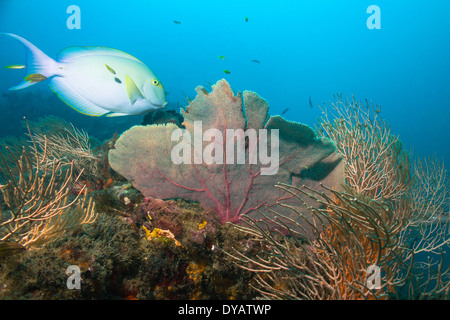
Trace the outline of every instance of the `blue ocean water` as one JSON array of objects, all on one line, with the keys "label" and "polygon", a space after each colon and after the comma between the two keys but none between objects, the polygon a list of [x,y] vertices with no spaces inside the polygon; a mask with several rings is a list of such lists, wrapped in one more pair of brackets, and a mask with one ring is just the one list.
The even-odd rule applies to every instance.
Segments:
[{"label": "blue ocean water", "polygon": [[[26,38],[52,58],[63,48],[75,45],[101,45],[119,49],[138,57],[156,73],[168,93],[169,108],[177,109],[186,105],[186,97],[194,98],[196,85],[208,85],[224,77],[235,90],[253,90],[269,101],[272,114],[280,113],[287,108],[286,118],[314,126],[320,111],[317,105],[330,100],[335,93],[371,100],[382,106],[382,113],[406,146],[422,156],[437,154],[448,162],[450,158],[448,123],[450,116],[450,62],[450,27],[446,20],[450,5],[447,1],[295,1],[291,0],[269,1],[174,1],[111,1],[1,0],[0,5],[0,31],[13,33]],[[142,116],[107,119],[91,118],[76,113],[61,103],[41,111],[34,108],[10,109],[4,101],[1,105],[0,136],[13,133],[23,117],[36,117],[52,113],[63,117],[100,138],[107,138],[116,130],[125,130],[132,124],[140,124]],[[25,63],[25,50],[16,40],[0,37],[0,65]],[[8,88],[21,81],[24,71],[0,68],[0,92],[4,95]],[[71,14],[66,12],[69,5],[77,5],[81,11],[80,29],[69,29],[66,24]],[[380,29],[368,29],[367,22],[370,16],[366,9],[372,4],[380,8]],[[15,93],[19,95],[37,91],[44,95],[50,92],[45,82]],[[309,106],[309,97],[315,107]],[[224,74],[225,69],[232,73]]]}]

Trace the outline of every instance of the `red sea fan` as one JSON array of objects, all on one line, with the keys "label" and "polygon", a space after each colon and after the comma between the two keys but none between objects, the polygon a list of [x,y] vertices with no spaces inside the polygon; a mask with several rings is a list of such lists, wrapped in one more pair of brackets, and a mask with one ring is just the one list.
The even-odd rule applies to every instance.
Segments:
[{"label": "red sea fan", "polygon": [[235,222],[256,209],[265,210],[279,201],[289,202],[293,195],[284,193],[281,189],[273,187],[279,182],[314,187],[322,183],[332,188],[338,188],[343,182],[342,160],[335,152],[336,148],[332,141],[324,138],[319,138],[311,128],[302,124],[288,121],[278,116],[268,117],[268,103],[255,93],[248,91],[234,95],[229,85],[224,79],[213,86],[213,91],[209,93],[202,87],[196,87],[197,96],[182,113],[184,117],[185,131],[170,123],[165,125],[134,126],[122,134],[109,154],[109,160],[112,168],[132,182],[135,187],[145,195],[163,199],[178,198],[200,202],[205,209],[214,208],[222,222],[230,221]]}]

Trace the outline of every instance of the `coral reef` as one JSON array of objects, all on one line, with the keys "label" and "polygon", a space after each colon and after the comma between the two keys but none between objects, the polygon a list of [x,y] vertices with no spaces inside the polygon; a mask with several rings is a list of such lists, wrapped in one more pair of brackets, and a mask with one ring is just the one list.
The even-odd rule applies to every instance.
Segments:
[{"label": "coral reef", "polygon": [[[287,225],[292,219],[278,212],[278,208],[274,208],[272,221],[278,225],[278,233],[262,227],[253,219],[246,217],[247,226],[235,226],[267,249],[255,259],[237,250],[229,253],[243,269],[254,272],[257,276],[256,290],[268,299],[386,299],[390,298],[427,299],[448,299],[450,295],[450,268],[445,269],[442,250],[450,244],[450,220],[448,214],[450,182],[443,166],[436,161],[415,162],[414,171],[410,171],[409,156],[402,148],[397,138],[390,135],[385,123],[378,119],[378,107],[357,103],[355,99],[345,102],[338,96],[334,109],[337,113],[337,119],[322,118],[323,133],[334,138],[345,161],[346,187],[339,191],[324,187],[319,189],[281,184],[277,187],[293,194],[312,213],[309,218],[292,207],[288,207],[303,221],[296,230]],[[369,271],[373,266],[380,268],[379,280],[375,287],[369,280]],[[315,200],[320,206],[311,206],[304,202],[299,193]],[[414,260],[417,253],[426,253],[430,255],[427,262]],[[311,225],[315,236],[311,238],[305,230],[299,231],[302,225]],[[437,262],[432,260],[433,255],[438,258]],[[277,205],[286,207],[281,201]],[[328,190],[328,195],[321,190]],[[375,118],[369,117],[370,112]]]},{"label": "coral reef", "polygon": [[[269,115],[267,102],[251,91],[234,95],[227,81],[221,80],[208,91],[197,86],[197,96],[181,114],[169,111],[148,115],[143,126],[135,126],[120,136],[116,134],[101,145],[83,131],[54,116],[30,122],[27,139],[5,138],[0,143],[7,146],[0,154],[0,293],[0,299],[401,299],[450,299],[450,269],[444,267],[443,251],[450,245],[450,185],[448,173],[437,159],[413,160],[380,116],[379,108],[368,102],[364,105],[353,98],[345,101],[338,95],[332,106],[332,115],[324,108],[324,116],[319,121],[318,135],[307,126]],[[262,174],[269,162],[253,162],[250,129],[255,129],[257,142],[264,140],[260,130],[278,130],[279,164],[277,174]],[[81,288],[73,290],[66,286],[68,267],[78,266],[81,273]],[[196,151],[195,131],[200,120],[204,133],[199,145],[204,152],[201,162]],[[371,287],[368,270],[372,265],[381,269],[379,286]],[[195,139],[180,149],[180,141],[172,141],[174,132],[184,140],[189,135]],[[174,149],[184,153],[179,164],[173,162],[171,156]],[[220,163],[215,161],[232,153],[235,163]],[[276,141],[271,135],[265,151],[271,150]],[[237,141],[237,149],[227,150],[229,140]],[[234,129],[237,136],[227,139],[227,129]]]},{"label": "coral reef", "polygon": [[[136,197],[136,203],[123,201],[110,212],[103,212],[101,207],[96,221],[66,236],[44,246],[39,250],[30,250],[21,255],[5,258],[0,265],[0,298],[53,299],[250,299],[255,297],[255,293],[248,285],[252,277],[251,273],[237,267],[218,247],[230,250],[232,245],[246,252],[251,252],[247,240],[230,225],[225,225],[211,219],[210,215],[198,204],[181,201],[164,201],[157,199]],[[77,265],[81,269],[81,290],[70,290],[65,286],[68,276],[63,272],[71,265]],[[118,197],[117,193],[107,193],[103,190],[92,193],[98,203],[98,197]],[[168,235],[169,229],[178,244]],[[149,237],[145,229],[154,234]]]},{"label": "coral reef", "polygon": [[51,134],[33,132],[33,138],[41,152],[46,152],[49,160],[47,165],[51,165],[55,162],[61,161],[63,165],[69,165],[73,162],[75,173],[80,173],[82,171],[86,174],[95,174],[98,169],[99,159],[94,154],[91,148],[88,134],[82,130],[78,130],[71,124],[70,124]]},{"label": "coral reef", "polygon": [[[288,121],[278,116],[268,117],[268,103],[256,94],[248,91],[234,95],[226,81],[222,80],[213,86],[213,91],[209,93],[202,87],[196,87],[197,96],[182,113],[185,129],[182,139],[189,135],[194,140],[199,123],[205,133],[210,135],[199,142],[189,140],[183,147],[183,163],[176,164],[172,157],[175,150],[179,149],[178,141],[173,141],[174,130],[180,129],[174,124],[142,126],[136,126],[123,133],[116,142],[115,148],[109,152],[109,161],[112,168],[128,180],[145,195],[163,199],[180,198],[199,202],[206,209],[213,208],[221,222],[238,221],[240,217],[249,214],[256,209],[263,210],[273,205],[280,199],[292,198],[293,196],[273,187],[278,182],[302,185],[317,186],[321,183],[333,188],[338,188],[343,182],[341,159],[334,152],[336,148],[333,142],[328,139],[317,137],[314,131],[306,125]],[[263,140],[261,130],[279,133],[279,141],[268,141],[266,152],[276,145],[279,149],[279,160],[276,174],[265,174],[267,163],[256,162],[255,150],[250,147],[252,137],[246,135],[250,129],[259,134],[256,138],[259,143]],[[230,138],[227,133],[232,128],[237,135]],[[210,152],[212,160],[200,155]],[[238,141],[237,153],[234,148],[235,137]],[[260,144],[259,157],[264,152]],[[228,149],[229,142],[234,149]]]},{"label": "coral reef", "polygon": [[73,172],[76,176],[80,175],[80,181],[89,181],[90,184],[94,184],[96,180],[94,177],[98,175],[100,167],[100,159],[91,146],[93,143],[98,150],[99,141],[91,137],[83,130],[77,129],[70,123],[56,116],[48,116],[39,118],[35,121],[26,121],[26,124],[30,126],[31,137],[36,143],[38,152],[43,153],[45,152],[48,159],[47,165],[51,166],[54,163],[61,162],[61,166],[73,165]]},{"label": "coral reef", "polygon": [[160,124],[175,123],[178,127],[182,127],[183,120],[183,116],[179,113],[174,110],[156,110],[156,111],[149,113],[145,115],[141,124],[141,125],[146,126],[144,125]]},{"label": "coral reef", "polygon": [[2,197],[0,204],[0,242],[13,241],[25,247],[41,244],[50,241],[63,234],[68,230],[84,224],[92,223],[96,217],[93,200],[71,195],[72,186],[77,182],[81,173],[73,178],[73,162],[64,166],[61,161],[50,160],[47,151],[47,139],[43,138],[43,150],[39,152],[38,145],[31,136],[31,154],[25,146],[20,156],[15,154],[7,148],[10,158],[14,160],[14,166],[8,163],[0,151],[2,166],[0,170],[0,189]]},{"label": "coral reef", "polygon": [[[46,116],[33,121],[25,120],[24,124],[30,128],[28,136],[36,143],[36,149],[40,157],[44,152],[48,160],[45,165],[50,166],[54,164],[58,164],[62,167],[67,167],[72,166],[72,174],[73,178],[78,178],[72,188],[72,192],[78,194],[88,194],[94,190],[107,189],[115,183],[124,180],[123,178],[116,173],[110,168],[107,155],[109,150],[114,147],[115,142],[117,138],[117,134],[102,143],[95,138],[89,135],[83,130],[78,129],[68,122],[63,119],[56,116]],[[17,150],[23,148],[19,144],[21,140],[13,137],[1,140],[0,144],[5,144],[12,150]],[[7,153],[5,157],[7,162],[12,162]],[[35,151],[30,149],[31,152]]]},{"label": "coral reef", "polygon": [[368,102],[364,105],[353,97],[346,101],[340,96],[335,96],[335,101],[331,103],[331,115],[326,107],[323,110],[323,116],[319,120],[319,131],[323,137],[329,138],[335,142],[339,153],[343,155],[345,166],[346,183],[355,191],[368,196],[375,200],[385,199],[398,200],[407,192],[412,182],[409,170],[409,157],[397,136],[391,134],[391,129],[380,116],[381,108]]}]

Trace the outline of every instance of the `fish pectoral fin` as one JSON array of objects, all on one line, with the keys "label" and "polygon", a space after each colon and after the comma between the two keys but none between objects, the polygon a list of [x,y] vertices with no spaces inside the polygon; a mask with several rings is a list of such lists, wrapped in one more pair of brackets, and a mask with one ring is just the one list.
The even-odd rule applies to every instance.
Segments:
[{"label": "fish pectoral fin", "polygon": [[54,93],[64,102],[69,106],[75,110],[83,114],[90,116],[101,116],[109,112],[109,111],[95,104],[87,99],[76,91],[69,85],[66,82],[63,78],[57,77],[53,77],[50,82],[49,86]]},{"label": "fish pectoral fin", "polygon": [[126,76],[126,83],[127,93],[130,100],[131,104],[133,104],[137,101],[135,100],[144,99],[143,95],[137,87],[133,80],[127,74]]}]

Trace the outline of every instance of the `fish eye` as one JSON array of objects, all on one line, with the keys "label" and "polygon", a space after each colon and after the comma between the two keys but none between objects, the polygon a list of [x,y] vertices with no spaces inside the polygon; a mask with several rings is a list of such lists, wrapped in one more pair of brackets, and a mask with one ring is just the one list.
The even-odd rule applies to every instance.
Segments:
[{"label": "fish eye", "polygon": [[153,85],[158,86],[159,84],[158,80],[154,79],[152,82]]}]

